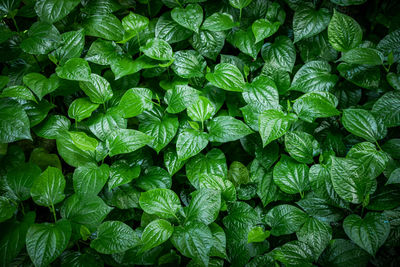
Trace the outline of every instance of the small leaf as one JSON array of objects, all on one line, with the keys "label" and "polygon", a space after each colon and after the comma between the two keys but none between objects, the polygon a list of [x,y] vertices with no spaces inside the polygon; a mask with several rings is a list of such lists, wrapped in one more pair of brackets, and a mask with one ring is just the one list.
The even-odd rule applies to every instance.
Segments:
[{"label": "small leaf", "polygon": [[252,31],[256,39],[254,41],[259,42],[273,35],[279,28],[281,24],[280,22],[272,22],[267,19],[259,19],[255,21],[254,21],[252,25]]},{"label": "small leaf", "polygon": [[259,227],[252,228],[248,234],[247,241],[247,243],[259,242],[263,242],[264,240],[270,236],[269,230],[264,232],[263,228],[258,226]]},{"label": "small leaf", "polygon": [[362,38],[362,30],[359,24],[352,18],[335,10],[328,27],[328,35],[329,41],[333,48],[337,50],[342,52],[347,51],[358,46],[361,42]]},{"label": "small leaf", "polygon": [[88,98],[78,98],[71,103],[68,109],[68,115],[69,117],[74,119],[78,122],[82,121],[82,120],[91,116],[92,112],[96,110],[99,106],[99,104],[95,104],[89,101]]}]

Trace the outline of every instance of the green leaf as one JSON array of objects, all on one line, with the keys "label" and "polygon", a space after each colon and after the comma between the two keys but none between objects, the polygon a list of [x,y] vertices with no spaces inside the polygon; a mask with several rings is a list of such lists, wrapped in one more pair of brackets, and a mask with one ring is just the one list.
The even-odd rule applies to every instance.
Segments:
[{"label": "green leaf", "polygon": [[109,109],[105,114],[101,113],[97,113],[96,115],[91,117],[87,122],[90,131],[100,140],[105,141],[112,131],[117,128],[127,128],[127,122],[120,113],[118,109]]},{"label": "green leaf", "polygon": [[265,233],[263,228],[258,226],[259,227],[252,228],[248,234],[247,241],[247,243],[259,242],[263,242],[264,240],[270,236],[270,235],[269,231],[265,231]]},{"label": "green leaf", "polygon": [[0,260],[1,258],[0,266],[8,266],[11,262],[20,252],[25,246],[26,239],[26,235],[29,227],[34,223],[36,214],[33,212],[29,212],[23,217],[22,221],[11,220],[7,222],[2,224],[2,236],[0,240]]},{"label": "green leaf", "polygon": [[237,140],[254,132],[245,124],[241,121],[230,116],[220,116],[215,118],[209,122],[207,127],[209,132],[209,140],[212,142],[229,142]]},{"label": "green leaf", "polygon": [[158,38],[162,39],[171,44],[174,43],[182,41],[190,37],[193,33],[192,31],[180,25],[173,20],[171,18],[169,13],[164,13],[158,20],[155,29],[155,37]]},{"label": "green leaf", "polygon": [[73,187],[76,194],[82,196],[86,196],[97,195],[101,190],[104,186],[108,179],[109,175],[109,166],[106,164],[102,164],[101,166],[97,166],[97,164],[91,163],[85,165],[77,167],[73,174]]},{"label": "green leaf", "polygon": [[111,157],[118,154],[129,153],[134,151],[150,143],[153,139],[153,137],[147,135],[139,131],[134,130],[130,129],[116,129],[115,131],[111,132],[107,139],[106,143],[109,150],[109,154]]},{"label": "green leaf", "polygon": [[35,224],[29,227],[26,237],[26,246],[28,254],[35,266],[42,267],[47,266],[60,256],[63,251],[67,248],[68,243],[71,236],[71,226],[69,221],[63,219],[58,221],[54,224],[47,223],[39,224]]},{"label": "green leaf", "polygon": [[[117,108],[119,112],[121,112],[124,118],[129,118],[134,117],[142,113],[148,106],[146,102],[151,102],[151,96],[152,94],[150,90],[146,88],[131,88],[125,92],[120,101]],[[150,108],[151,110],[151,105]]]},{"label": "green leaf", "polygon": [[316,10],[308,5],[304,5],[299,8],[295,10],[293,20],[294,42],[297,42],[301,40],[315,35],[321,32],[327,28],[331,18],[330,10],[323,8]]},{"label": "green leaf", "polygon": [[272,22],[267,19],[259,19],[255,21],[254,21],[252,25],[252,31],[255,37],[255,42],[259,42],[271,36],[278,31],[279,27],[281,26],[281,22]]},{"label": "green leaf", "polygon": [[199,190],[192,193],[192,199],[188,207],[185,211],[186,215],[186,221],[191,223],[196,221],[201,222],[207,225],[211,224],[213,222],[217,219],[221,205],[221,193],[213,189],[203,188]]},{"label": "green leaf", "polygon": [[295,194],[300,193],[301,196],[303,196],[304,192],[309,190],[310,186],[308,178],[309,169],[306,164],[297,163],[296,161],[286,155],[282,155],[280,160],[275,166],[273,170],[273,174],[274,182],[278,185],[280,189],[286,193],[291,194]]},{"label": "green leaf", "polygon": [[217,31],[222,31],[229,30],[236,26],[236,23],[235,23],[233,18],[231,14],[226,13],[216,12],[210,16],[205,19],[201,27],[202,30],[214,31],[219,32]]},{"label": "green leaf", "polygon": [[8,87],[2,90],[2,92],[0,96],[2,98],[7,98],[7,97],[19,99],[24,100],[28,100],[33,101],[37,103],[35,96],[33,94],[27,87],[23,86],[10,86],[12,87]]},{"label": "green leaf", "polygon": [[387,74],[386,79],[387,81],[394,89],[399,90],[400,90],[400,74],[396,74],[392,72],[391,72]]},{"label": "green leaf", "polygon": [[[342,6],[359,5],[360,5],[366,2],[366,0],[331,0],[332,3]],[[346,241],[344,240],[338,240],[341,241]]]},{"label": "green leaf", "polygon": [[70,134],[71,139],[75,146],[84,151],[95,151],[98,145],[98,143],[97,139],[87,136],[87,134],[83,132],[68,132],[69,136]]},{"label": "green leaf", "polygon": [[176,146],[177,154],[179,160],[185,160],[199,153],[207,146],[208,142],[208,134],[197,130],[191,129],[186,129],[178,135]]},{"label": "green leaf", "polygon": [[321,254],[329,244],[332,238],[332,229],[330,225],[312,217],[309,217],[299,231],[296,233],[298,240],[307,244],[308,244],[312,251],[313,251],[314,259],[318,259]]},{"label": "green leaf", "polygon": [[318,141],[311,135],[305,132],[299,131],[295,131],[293,132],[288,132],[285,136],[285,147],[292,158],[302,163],[309,164],[314,162],[313,158],[318,155],[320,150]]},{"label": "green leaf", "polygon": [[158,154],[174,137],[178,129],[179,125],[178,118],[174,116],[164,112],[161,108],[154,107],[152,110],[146,111],[138,117],[140,121],[139,130],[144,133],[155,138],[148,145],[154,149],[155,149]]},{"label": "green leaf", "polygon": [[400,126],[400,112],[399,108],[400,102],[400,91],[392,91],[386,93],[377,100],[373,106],[371,113],[378,119],[384,122],[386,127],[393,127]]},{"label": "green leaf", "polygon": [[343,158],[331,157],[331,164],[330,171],[331,179],[334,189],[339,196],[345,200],[357,204],[362,203],[369,193],[370,193],[375,181],[375,177],[367,175],[362,164],[359,160],[348,158]]},{"label": "green leaf", "polygon": [[98,227],[97,231],[98,233],[97,238],[90,243],[90,247],[94,249],[98,252],[104,254],[109,254],[120,253],[125,251],[136,246],[140,244],[140,239],[135,231],[127,225],[122,222],[118,221],[108,221],[103,223]]},{"label": "green leaf", "polygon": [[227,40],[235,47],[245,54],[250,56],[255,60],[262,47],[262,43],[257,43],[251,28],[250,27],[246,30],[239,30],[228,36]]},{"label": "green leaf", "polygon": [[282,246],[277,248],[272,251],[273,258],[287,266],[312,266],[311,262],[313,261],[313,254],[310,246],[305,243],[295,240],[296,241],[291,241],[287,243]]},{"label": "green leaf", "polygon": [[164,164],[167,169],[169,174],[172,175],[173,175],[176,173],[185,165],[186,161],[183,161],[179,160],[177,155],[176,150],[171,147],[170,147],[164,151]]},{"label": "green leaf", "polygon": [[18,166],[19,167],[14,167],[10,169],[5,177],[8,186],[10,187],[17,198],[22,201],[27,200],[31,197],[30,190],[34,182],[40,175],[42,171],[37,165],[29,162],[30,163],[25,163]]},{"label": "green leaf", "polygon": [[78,81],[91,81],[91,70],[89,65],[87,61],[81,58],[74,58],[67,60],[63,66],[59,66],[56,68],[56,72],[59,77],[63,79]]},{"label": "green leaf", "polygon": [[36,2],[35,6],[35,10],[37,14],[41,20],[49,23],[53,23],[58,21],[62,19],[70,13],[80,2],[79,0],[64,0],[60,1],[54,0],[40,0]]},{"label": "green leaf", "polygon": [[221,31],[216,31],[200,30],[199,33],[194,33],[191,40],[192,47],[203,56],[207,58],[211,59],[215,61],[217,57],[220,53],[225,43],[225,33]]},{"label": "green leaf", "polygon": [[189,86],[185,85],[176,85],[173,89],[169,89],[166,93],[164,97],[165,102],[168,104],[168,108],[166,110],[167,112],[172,113],[177,113],[181,112],[196,102],[199,96],[200,92],[197,90]]},{"label": "green leaf", "polygon": [[295,111],[299,118],[307,122],[313,122],[317,118],[322,118],[334,116],[341,114],[336,108],[338,104],[338,101],[335,96],[327,92],[311,92],[305,94],[297,99],[296,100],[293,106],[294,111]]},{"label": "green leaf", "polygon": [[0,99],[0,118],[1,122],[0,127],[0,143],[9,143],[20,140],[27,139],[32,139],[30,132],[30,124],[29,119],[27,115],[22,106],[13,100],[7,99]]},{"label": "green leaf", "polygon": [[343,222],[343,226],[344,230],[351,240],[370,254],[375,255],[378,249],[384,244],[386,240],[389,235],[390,230],[390,226],[389,222],[385,216],[379,213],[371,213],[373,212],[365,214],[367,215],[363,218],[354,214],[347,216]]},{"label": "green leaf", "polygon": [[147,251],[151,249],[160,245],[165,242],[172,236],[174,229],[174,227],[167,221],[162,219],[158,219],[149,223],[144,230],[141,237],[142,246],[140,250],[142,252]]},{"label": "green leaf", "polygon": [[[274,183],[273,179],[273,175],[272,171],[268,171],[268,172],[262,167],[260,165],[256,159],[252,164],[252,168],[254,164],[255,164],[259,165],[257,169],[254,171],[253,167],[250,171],[251,176],[251,180],[256,181],[258,186],[257,187],[257,194],[258,196],[261,200],[264,207],[270,203],[271,202],[276,200],[278,195],[278,188],[276,184]],[[256,162],[258,163],[253,163]]]},{"label": "green leaf", "polygon": [[230,5],[238,9],[242,9],[248,6],[252,1],[253,0],[229,0]]},{"label": "green leaf", "polygon": [[338,78],[335,74],[330,74],[331,70],[331,67],[328,62],[324,61],[310,61],[302,66],[297,72],[293,78],[290,90],[300,91],[305,93],[310,92],[329,92],[334,87],[338,80]]},{"label": "green leaf", "polygon": [[140,178],[135,182],[136,186],[146,191],[153,189],[159,188],[163,188],[170,189],[172,184],[172,181],[171,176],[167,171],[162,168],[154,166],[151,167],[145,170],[144,174],[140,176]]},{"label": "green leaf", "polygon": [[95,104],[88,100],[88,98],[78,98],[71,103],[68,109],[68,115],[69,117],[74,119],[78,122],[82,121],[82,120],[91,116],[92,112],[96,110],[99,106],[99,104]]},{"label": "green leaf", "polygon": [[308,215],[296,207],[291,205],[284,204],[276,206],[269,210],[264,219],[267,224],[271,227],[270,233],[275,236],[278,236],[290,234],[299,231],[303,224],[307,221]]},{"label": "green leaf", "polygon": [[343,239],[333,239],[327,248],[321,256],[320,261],[322,265],[327,266],[352,266],[359,267],[366,266],[370,258],[367,252],[362,249],[351,241]]},{"label": "green leaf", "polygon": [[399,184],[400,182],[400,168],[396,168],[398,169],[393,170],[387,182],[386,181],[386,185],[391,184]]},{"label": "green leaf", "polygon": [[171,67],[174,72],[179,76],[183,78],[187,78],[202,77],[204,76],[204,71],[207,65],[206,61],[204,59],[197,51],[191,50],[182,50],[174,53],[174,61]]},{"label": "green leaf", "polygon": [[116,44],[114,42],[101,39],[97,39],[91,44],[89,49],[85,57],[87,61],[101,65],[111,65],[117,61],[122,53],[122,49]]},{"label": "green leaf", "polygon": [[346,130],[355,135],[363,138],[373,143],[385,137],[387,131],[385,127],[378,121],[376,119],[369,111],[361,109],[344,109],[342,117],[342,123]]},{"label": "green leaf", "polygon": [[361,43],[363,34],[360,25],[352,18],[335,10],[328,27],[328,35],[329,41],[333,48],[337,50],[342,52],[347,51],[356,47]]},{"label": "green leaf", "polygon": [[348,51],[343,53],[341,58],[340,59],[340,60],[350,64],[358,64],[374,66],[377,65],[382,65],[383,63],[383,54],[381,54],[378,50],[371,48],[367,48],[362,47],[358,48],[354,48]]},{"label": "green leaf", "polygon": [[279,110],[271,109],[265,111],[260,115],[259,120],[259,125],[260,133],[264,147],[274,140],[275,140],[284,135],[288,131],[291,126],[291,124],[297,121],[297,117],[293,114],[286,114]]},{"label": "green leaf", "polygon": [[11,218],[14,214],[16,212],[17,208],[14,203],[12,203],[10,199],[6,198],[7,197],[0,196],[0,209],[1,213],[0,218],[0,222],[3,222]]},{"label": "green leaf", "polygon": [[21,42],[20,46],[24,52],[31,54],[46,54],[48,53],[57,47],[61,40],[60,34],[56,27],[51,24],[44,22],[40,21],[34,23],[30,28],[27,33],[28,37]]},{"label": "green leaf", "polygon": [[226,179],[228,170],[227,169],[226,159],[224,153],[220,150],[215,148],[211,150],[205,155],[199,154],[189,160],[186,165],[186,174],[189,180],[193,186],[197,189],[199,188],[199,176],[202,174],[206,174],[208,175],[213,174],[221,177]]},{"label": "green leaf", "polygon": [[203,189],[203,188],[216,190],[221,192],[223,200],[228,201],[235,201],[236,199],[236,191],[235,187],[232,182],[221,177],[216,175],[210,174],[203,174],[198,176],[197,179],[198,185],[196,185],[198,188]]},{"label": "green leaf", "polygon": [[141,171],[140,166],[131,166],[124,161],[116,161],[111,165],[110,172],[110,177],[108,181],[108,187],[110,190],[124,184],[130,183],[132,180],[139,177]]},{"label": "green leaf", "polygon": [[165,41],[161,39],[154,38],[149,40],[148,40],[145,45],[146,46],[141,47],[140,49],[144,54],[150,58],[157,60],[164,61],[168,61],[173,59],[173,51],[170,45]]},{"label": "green leaf", "polygon": [[263,45],[261,53],[262,57],[265,61],[266,65],[269,70],[274,71],[279,69],[285,71],[292,72],[293,67],[296,59],[296,51],[294,46],[291,40],[286,36],[279,36],[275,38],[274,43],[266,43]]},{"label": "green leaf", "polygon": [[201,96],[199,96],[198,100],[189,107],[188,106],[187,112],[188,116],[194,121],[199,121],[203,123],[205,121],[211,118],[212,116],[215,112],[215,108],[213,104],[208,98]]},{"label": "green leaf", "polygon": [[115,15],[111,14],[92,14],[83,22],[83,26],[85,30],[85,34],[89,36],[97,37],[102,38],[107,40],[118,41],[122,40],[124,31],[123,27],[119,19]]},{"label": "green leaf", "polygon": [[83,225],[90,228],[95,229],[106,217],[110,213],[113,208],[107,206],[101,198],[97,196],[81,196],[74,194],[64,201],[60,211],[62,218],[66,219],[71,222]]},{"label": "green leaf", "polygon": [[203,11],[200,5],[196,4],[189,4],[184,8],[180,7],[176,7],[171,11],[171,15],[172,19],[178,23],[180,25],[197,33],[198,33],[201,23],[202,25],[203,17]]},{"label": "green leaf", "polygon": [[213,73],[207,73],[206,78],[211,84],[222,89],[229,91],[233,91],[242,92],[245,85],[245,82],[242,74],[238,68],[234,65],[227,63],[221,63],[216,65]]},{"label": "green leaf", "polygon": [[31,72],[33,73],[29,73],[23,77],[23,81],[25,85],[31,89],[39,99],[40,100],[46,95],[54,91],[58,88],[59,84],[59,80],[57,76],[52,74],[48,80],[46,77],[39,73],[35,73]]},{"label": "green leaf", "polygon": [[90,74],[90,81],[81,81],[79,84],[81,88],[90,99],[92,103],[102,104],[111,99],[113,95],[113,93],[109,82],[104,78],[96,74],[91,73],[93,74]]},{"label": "green leaf", "polygon": [[242,94],[245,101],[251,106],[255,109],[261,112],[262,111],[270,109],[280,109],[279,102],[279,95],[275,83],[269,78],[265,76],[256,76],[251,83],[247,83]]},{"label": "green leaf", "polygon": [[61,35],[62,43],[62,45],[60,46],[50,54],[50,55],[55,57],[61,65],[64,65],[66,61],[67,61],[72,58],[77,58],[81,56],[84,46],[85,40],[84,29],[79,29],[81,30],[66,32]]},{"label": "green leaf", "polygon": [[391,32],[382,39],[380,41],[377,46],[377,49],[383,52],[385,56],[387,56],[391,53],[393,53],[393,61],[397,63],[400,59],[399,46],[400,34],[400,30],[398,29]]},{"label": "green leaf", "polygon": [[122,20],[122,25],[125,31],[124,36],[124,41],[127,41],[137,35],[148,27],[149,22],[148,18],[141,15],[130,12],[129,15],[125,16]]},{"label": "green leaf", "polygon": [[228,179],[236,186],[238,186],[242,184],[248,184],[250,181],[249,172],[247,168],[241,163],[237,161],[235,161],[231,163],[231,164],[228,171]]},{"label": "green leaf", "polygon": [[146,192],[142,192],[139,200],[140,207],[144,210],[143,211],[150,214],[154,214],[162,218],[175,218],[178,211],[181,207],[180,201],[178,197],[175,192],[169,189],[153,189]]},{"label": "green leaf", "polygon": [[32,185],[30,193],[35,203],[41,206],[51,207],[56,204],[62,201],[65,197],[64,190],[66,183],[65,179],[60,169],[49,166],[48,168],[35,179]]},{"label": "green leaf", "polygon": [[368,89],[377,89],[379,86],[380,77],[380,73],[378,68],[365,65],[359,65],[344,63],[342,63],[337,66],[337,69],[342,77],[354,84],[360,87]]},{"label": "green leaf", "polygon": [[201,265],[208,266],[209,260],[209,254],[212,247],[214,243],[213,237],[209,227],[202,223],[196,222],[183,226],[176,227],[172,236],[171,239],[172,244],[177,248],[177,250],[185,256],[191,258],[196,262]]}]

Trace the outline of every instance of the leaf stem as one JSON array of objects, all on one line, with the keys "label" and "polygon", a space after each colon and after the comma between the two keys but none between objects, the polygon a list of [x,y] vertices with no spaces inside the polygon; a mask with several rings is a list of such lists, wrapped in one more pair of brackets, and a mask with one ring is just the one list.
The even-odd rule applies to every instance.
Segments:
[{"label": "leaf stem", "polygon": [[51,210],[53,214],[54,220],[56,223],[57,221],[57,219],[54,206],[55,205],[51,204]]},{"label": "leaf stem", "polygon": [[382,149],[377,141],[375,143],[377,146],[379,150],[383,150]]},{"label": "leaf stem", "polygon": [[19,32],[20,32],[19,28],[15,19],[13,15],[11,18],[18,33]]}]

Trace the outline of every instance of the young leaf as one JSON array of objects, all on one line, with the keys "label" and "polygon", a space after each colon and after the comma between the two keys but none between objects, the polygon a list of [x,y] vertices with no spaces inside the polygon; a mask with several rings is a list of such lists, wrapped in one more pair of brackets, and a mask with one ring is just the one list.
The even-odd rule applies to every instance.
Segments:
[{"label": "young leaf", "polygon": [[252,25],[252,31],[255,37],[255,42],[259,42],[273,35],[278,30],[282,23],[278,22],[272,22],[267,19],[259,19],[255,21],[254,21]]}]

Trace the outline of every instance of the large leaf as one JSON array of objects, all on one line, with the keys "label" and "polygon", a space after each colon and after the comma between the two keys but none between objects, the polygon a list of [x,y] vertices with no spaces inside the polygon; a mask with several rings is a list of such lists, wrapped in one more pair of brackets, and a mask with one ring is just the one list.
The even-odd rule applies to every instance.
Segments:
[{"label": "large leaf", "polygon": [[361,42],[362,38],[362,30],[359,24],[352,18],[335,10],[328,27],[328,35],[329,41],[333,48],[339,51],[347,51],[358,46]]},{"label": "large leaf", "polygon": [[174,53],[174,61],[171,67],[177,75],[183,78],[187,78],[202,77],[204,76],[204,71],[207,64],[204,59],[197,51],[191,50],[182,50]]},{"label": "large leaf", "polygon": [[355,244],[349,240],[343,239],[333,239],[327,248],[321,256],[320,261],[322,265],[329,266],[352,266],[359,267],[366,266],[368,261],[369,261],[369,257],[368,253]]},{"label": "large leaf", "polygon": [[343,111],[342,120],[343,126],[350,132],[355,135],[363,138],[371,142],[375,142],[385,137],[387,132],[386,127],[380,123],[375,118],[371,113],[366,110],[360,109],[346,109]]},{"label": "large leaf", "polygon": [[75,193],[79,195],[84,196],[97,195],[101,190],[107,181],[109,176],[109,166],[105,164],[98,166],[95,164],[91,163],[86,165],[76,168],[73,175],[73,185]]},{"label": "large leaf", "polygon": [[88,98],[78,98],[71,103],[68,109],[68,116],[76,120],[76,122],[79,122],[91,116],[92,112],[96,110],[99,106],[99,104],[95,104],[91,102]]},{"label": "large leaf", "polygon": [[142,234],[141,238],[143,245],[140,250],[143,251],[147,251],[157,246],[158,246],[168,240],[171,236],[173,234],[174,228],[168,221],[162,219],[158,219],[149,223],[144,230]]},{"label": "large leaf", "polygon": [[221,51],[225,43],[225,36],[224,32],[220,31],[214,31],[216,32],[205,30],[200,30],[198,34],[197,33],[193,34],[191,42],[192,43],[192,47],[202,55],[215,61],[217,57]]},{"label": "large leaf", "polygon": [[314,255],[314,259],[318,259],[320,255],[325,249],[328,245],[332,238],[332,229],[329,224],[322,222],[317,219],[311,217],[307,219],[307,220],[301,228],[296,234],[299,241],[303,242],[309,245]]},{"label": "large leaf", "polygon": [[297,72],[293,78],[290,90],[300,91],[305,93],[318,91],[323,92],[329,92],[335,85],[338,80],[337,76],[333,74],[330,74],[331,70],[331,67],[328,62],[324,61],[310,61],[302,66]]},{"label": "large leaf", "polygon": [[188,107],[195,103],[200,93],[199,91],[189,86],[185,85],[176,85],[173,89],[169,89],[165,95],[165,101],[167,102],[168,106],[166,110],[167,112],[172,113],[178,113],[184,110]]},{"label": "large leaf", "polygon": [[400,91],[393,91],[385,94],[376,101],[372,109],[372,114],[377,118],[384,122],[386,127],[393,127],[400,126],[400,111],[398,108],[400,105]]},{"label": "large leaf", "polygon": [[291,205],[284,204],[282,205],[276,206],[269,210],[264,219],[267,224],[272,228],[270,231],[272,235],[277,236],[289,234],[293,233],[299,230],[302,226],[307,220],[308,215],[296,207]]},{"label": "large leaf", "polygon": [[81,81],[91,81],[91,70],[87,61],[81,58],[72,58],[68,60],[67,60],[63,66],[59,66],[56,68],[56,72],[59,77],[63,79]]},{"label": "large leaf", "polygon": [[203,20],[203,11],[200,5],[196,4],[189,4],[184,8],[178,7],[174,8],[171,12],[171,15],[172,19],[182,26],[195,32],[198,33],[199,29],[200,26]]},{"label": "large leaf", "polygon": [[207,266],[209,261],[209,256],[210,250],[214,242],[211,230],[204,223],[194,222],[184,226],[180,226],[176,227],[172,236],[171,239],[172,244],[185,256],[193,259],[197,263],[202,265]]},{"label": "large leaf", "polygon": [[81,88],[90,99],[92,103],[102,104],[109,100],[113,95],[110,84],[109,83],[106,79],[96,74],[91,74],[90,77],[90,81],[85,82],[85,81],[80,82],[80,86]]},{"label": "large leaf", "polygon": [[383,64],[383,56],[378,50],[371,48],[367,48],[362,47],[358,48],[354,48],[348,51],[343,53],[342,57],[339,59],[347,63],[354,64],[359,64],[375,66],[375,65],[379,65]]},{"label": "large leaf", "polygon": [[297,99],[296,100],[293,106],[294,111],[296,112],[299,117],[305,121],[309,122],[313,122],[317,118],[321,118],[335,116],[340,114],[336,108],[338,104],[338,101],[335,96],[327,92],[312,92],[305,94]]},{"label": "large leaf", "polygon": [[177,211],[181,208],[180,201],[178,197],[172,190],[168,189],[153,189],[148,191],[141,194],[139,201],[140,206],[145,212],[150,214],[154,214],[163,218],[175,218]]},{"label": "large leaf", "polygon": [[148,145],[154,149],[155,149],[158,154],[174,137],[178,129],[179,123],[178,118],[174,116],[164,112],[161,108],[154,107],[151,111],[146,111],[138,117],[140,121],[139,130],[144,133],[155,138]]},{"label": "large leaf", "polygon": [[139,49],[144,53],[144,54],[150,58],[157,60],[165,61],[173,59],[173,51],[170,45],[165,41],[161,39],[154,38],[147,41],[145,45]]},{"label": "large leaf", "polygon": [[120,253],[140,244],[140,240],[136,232],[131,228],[127,225],[119,221],[108,221],[101,224],[98,228],[98,234],[97,238],[90,243],[90,247],[101,253],[106,254]]},{"label": "large leaf", "polygon": [[115,15],[111,14],[92,14],[84,21],[83,25],[85,30],[85,34],[91,36],[103,38],[107,40],[119,41],[123,39],[123,34],[124,30],[120,21]]},{"label": "large leaf", "polygon": [[255,21],[254,21],[252,25],[252,31],[255,37],[255,41],[258,42],[263,40],[268,37],[272,36],[279,28],[281,24],[280,22],[272,22],[267,19],[259,19]]},{"label": "large leaf", "polygon": [[323,8],[316,10],[308,5],[304,5],[296,10],[293,19],[294,42],[297,42],[301,40],[315,35],[325,30],[329,23],[331,15],[328,9]]},{"label": "large leaf", "polygon": [[147,135],[139,131],[134,130],[130,129],[118,129],[110,133],[110,134],[107,138],[107,146],[109,149],[109,155],[112,156],[119,154],[128,153],[132,152],[150,143],[153,139],[153,137]]},{"label": "large leaf", "polygon": [[293,194],[300,193],[301,196],[303,196],[305,191],[309,190],[310,186],[308,178],[308,174],[309,170],[306,164],[302,164],[297,162],[288,156],[282,155],[281,159],[275,166],[273,170],[273,175],[274,181],[279,187],[283,191],[289,194]]},{"label": "large leaf", "polygon": [[208,134],[197,130],[191,129],[184,129],[178,136],[176,146],[177,154],[179,160],[185,160],[197,154],[207,146],[208,142]]},{"label": "large leaf", "polygon": [[254,132],[245,124],[241,121],[230,116],[221,116],[211,120],[207,127],[209,131],[209,140],[212,142],[228,142],[237,140]]},{"label": "large leaf", "polygon": [[245,54],[250,56],[255,60],[262,46],[262,43],[257,43],[251,28],[250,27],[246,30],[239,30],[228,36],[227,40],[235,47]]},{"label": "large leaf", "polygon": [[352,214],[345,218],[343,225],[344,230],[351,240],[372,255],[375,255],[377,251],[385,242],[389,234],[390,230],[390,226],[389,222],[385,216],[379,213],[371,213],[373,212],[365,214],[367,215],[363,218],[359,217],[358,215]]},{"label": "large leaf", "polygon": [[274,43],[265,43],[262,48],[261,54],[266,63],[267,68],[273,71],[278,69],[285,71],[292,72],[294,65],[296,57],[296,53],[295,48],[291,40],[286,36],[279,36],[275,38]]},{"label": "large leaf", "polygon": [[72,11],[80,2],[79,0],[63,0],[59,1],[55,0],[40,0],[36,2],[35,6],[35,10],[41,20],[46,22],[53,23],[62,19]]},{"label": "large leaf", "polygon": [[29,199],[31,197],[30,192],[32,186],[34,182],[40,175],[42,171],[36,164],[32,163],[27,163],[17,166],[19,167],[14,167],[9,170],[5,178],[9,187],[10,187],[17,198],[22,201]]},{"label": "large leaf", "polygon": [[23,80],[24,84],[30,88],[40,100],[46,95],[54,91],[58,88],[59,84],[58,76],[54,75],[50,76],[51,77],[47,79],[46,77],[39,73],[29,73],[23,77]]},{"label": "large leaf", "polygon": [[42,174],[35,179],[31,188],[31,195],[36,204],[43,206],[52,207],[56,204],[60,202],[65,198],[64,191],[65,186],[66,182],[64,177],[60,169],[49,166]]},{"label": "large leaf", "polygon": [[221,31],[228,30],[232,28],[236,25],[232,16],[231,14],[225,13],[216,12],[210,16],[205,19],[201,27],[202,30],[215,31]]},{"label": "large leaf", "polygon": [[192,194],[192,199],[189,206],[186,210],[187,218],[186,216],[186,221],[191,222],[197,221],[202,222],[207,225],[211,224],[213,222],[217,219],[221,205],[221,193],[216,190],[204,188],[196,191]]},{"label": "large leaf", "polygon": [[56,48],[61,39],[59,32],[55,26],[51,24],[44,22],[35,22],[28,31],[28,37],[22,41],[20,46],[24,52],[31,54],[46,54]]},{"label": "large leaf", "polygon": [[259,120],[259,125],[260,133],[264,147],[274,140],[282,136],[288,131],[292,124],[297,120],[297,116],[293,114],[286,114],[282,111],[273,109],[270,109],[265,111],[260,115]]},{"label": "large leaf", "polygon": [[270,109],[280,109],[279,102],[279,96],[276,85],[271,79],[265,76],[259,76],[253,79],[252,83],[247,83],[244,90],[243,95],[244,100],[251,106],[257,110],[262,111]]},{"label": "large leaf", "polygon": [[75,58],[80,57],[84,47],[85,40],[84,29],[79,29],[81,30],[66,32],[61,35],[62,43],[64,44],[60,46],[54,51],[50,54],[53,56],[58,60],[61,65],[65,64],[66,61],[72,58]]},{"label": "large leaf", "polygon": [[313,158],[319,154],[319,145],[313,136],[305,132],[297,131],[293,132],[288,132],[285,136],[285,147],[292,158],[300,162],[304,163],[309,164],[313,162]]},{"label": "large leaf", "polygon": [[47,223],[39,224],[35,224],[29,227],[28,231],[26,235],[26,245],[27,251],[31,259],[35,266],[42,267],[48,266],[52,262],[65,250],[68,244],[69,240],[71,236],[71,226],[68,220],[60,220],[54,224]]},{"label": "large leaf", "polygon": [[13,100],[7,99],[0,99],[0,143],[9,143],[20,140],[25,139],[31,139],[30,126],[29,118],[28,117],[22,106]]},{"label": "large leaf", "polygon": [[206,78],[209,82],[215,86],[228,91],[233,91],[242,92],[245,84],[243,76],[239,69],[235,66],[231,64],[227,63],[219,63],[215,68],[213,73],[207,73]]}]

